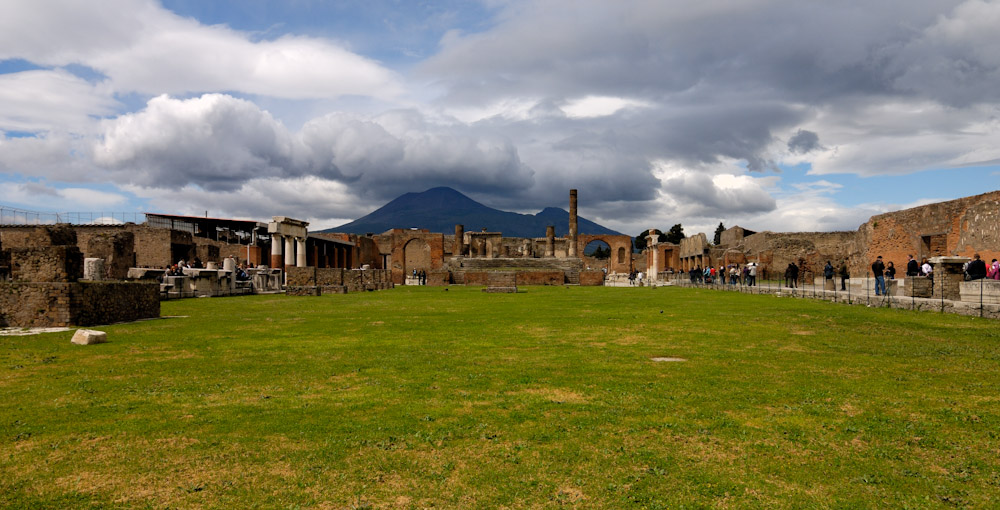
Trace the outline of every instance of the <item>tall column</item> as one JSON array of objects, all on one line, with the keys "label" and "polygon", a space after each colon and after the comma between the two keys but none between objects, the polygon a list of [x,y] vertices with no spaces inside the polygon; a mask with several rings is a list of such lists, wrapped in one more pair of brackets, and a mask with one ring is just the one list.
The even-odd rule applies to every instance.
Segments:
[{"label": "tall column", "polygon": [[284,262],[285,267],[291,267],[295,266],[295,251],[294,238],[290,236],[286,236],[284,239],[285,243]]},{"label": "tall column", "polygon": [[296,261],[296,267],[306,267],[307,263],[306,238],[297,238]]},{"label": "tall column", "polygon": [[554,226],[546,226],[546,238],[545,257],[554,257],[554,243],[555,233]]},{"label": "tall column", "polygon": [[569,217],[569,238],[568,257],[577,257],[577,237],[578,233],[577,210],[577,189],[571,189],[570,192]]},{"label": "tall column", "polygon": [[283,268],[284,266],[282,258],[282,236],[278,234],[271,234],[271,251],[270,266],[273,268]]},{"label": "tall column", "polygon": [[456,224],[455,227],[455,236],[453,248],[452,253],[453,256],[462,256],[464,253],[463,247],[464,241],[464,225]]}]

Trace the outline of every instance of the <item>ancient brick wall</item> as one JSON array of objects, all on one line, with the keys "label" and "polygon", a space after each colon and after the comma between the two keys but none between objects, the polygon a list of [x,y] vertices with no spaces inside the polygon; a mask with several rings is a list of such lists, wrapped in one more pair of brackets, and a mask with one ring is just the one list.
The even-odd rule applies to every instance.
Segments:
[{"label": "ancient brick wall", "polygon": [[868,271],[866,267],[880,254],[885,261],[894,261],[898,271],[905,268],[907,256],[911,254],[919,260],[924,257],[943,256],[958,256],[971,257],[978,252],[987,262],[994,258],[1000,259],[1000,191],[873,216],[857,231],[857,244],[860,257],[852,269]]},{"label": "ancient brick wall", "polygon": [[192,260],[195,255],[194,250],[194,243],[192,235],[188,232],[137,225],[129,228],[135,235],[136,266],[141,267],[148,267],[163,268],[175,263],[180,259]]},{"label": "ancient brick wall", "polygon": [[[565,273],[562,271],[516,271],[511,274],[514,274],[518,285],[563,285],[565,282]],[[490,275],[501,273],[507,272],[491,272]],[[487,281],[487,285],[489,285],[490,277],[488,274]]]},{"label": "ancient brick wall", "polygon": [[[844,260],[856,255],[856,232],[822,232],[788,233],[761,232],[745,237],[741,243],[725,251],[722,258],[725,263],[735,263],[758,262],[760,271],[766,271],[769,279],[781,277],[790,262],[800,266],[800,278],[810,279],[821,273],[828,259],[836,268]],[[865,274],[852,271],[853,275]]]},{"label": "ancient brick wall", "polygon": [[315,277],[316,285],[323,286],[340,286],[344,285],[344,274],[345,270],[341,268],[317,268]]},{"label": "ancient brick wall", "polygon": [[123,280],[127,278],[129,267],[135,267],[136,263],[134,233],[125,231],[117,231],[89,232],[85,234],[81,231],[79,235],[79,244],[85,258],[99,258],[104,259],[105,272],[104,277],[111,280]]},{"label": "ancient brick wall", "polygon": [[83,276],[83,255],[76,246],[44,246],[37,248],[15,248],[10,250],[11,264],[10,274],[13,280],[28,282],[74,282]]},{"label": "ancient brick wall", "polygon": [[145,318],[160,317],[159,283],[153,282],[80,282],[70,287],[70,319],[72,324],[80,326],[89,326],[132,321]]},{"label": "ancient brick wall", "polygon": [[474,286],[483,286],[487,284],[489,272],[485,271],[469,271],[464,273],[464,279],[465,285]]},{"label": "ancient brick wall", "polygon": [[0,327],[34,327],[89,326],[156,317],[160,315],[159,287],[158,283],[108,282],[16,282],[12,283],[0,283]]},{"label": "ancient brick wall", "polygon": [[517,274],[513,271],[491,271],[486,276],[486,284],[487,290],[492,289],[509,289],[517,287]]},{"label": "ancient brick wall", "polygon": [[585,271],[580,271],[579,278],[579,282],[581,286],[603,286],[605,276],[603,271]]},{"label": "ancient brick wall", "polygon": [[286,283],[288,287],[297,286],[316,286],[316,282],[317,268],[311,266],[303,267],[293,267],[285,267],[286,277]]},{"label": "ancient brick wall", "polygon": [[70,311],[70,289],[71,283],[35,282],[16,282],[12,283],[0,283],[0,327],[60,327],[70,325],[71,316]]}]

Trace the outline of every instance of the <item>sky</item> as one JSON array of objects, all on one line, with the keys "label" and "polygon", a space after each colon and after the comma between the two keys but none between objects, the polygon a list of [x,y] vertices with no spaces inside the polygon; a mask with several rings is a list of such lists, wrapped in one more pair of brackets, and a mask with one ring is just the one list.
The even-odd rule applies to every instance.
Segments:
[{"label": "sky", "polygon": [[368,0],[364,2],[305,0],[104,0],[100,2],[17,0],[0,3],[0,205],[38,211],[156,212],[265,220],[277,215],[306,219],[314,229],[333,227],[363,216],[403,193],[448,185],[489,206],[531,214],[549,206],[568,208],[568,189],[579,189],[580,215],[628,234],[682,223],[686,233],[713,233],[719,222],[758,231],[852,231],[874,214],[1000,189],[1000,0],[889,0],[806,2],[787,0],[439,0]]}]

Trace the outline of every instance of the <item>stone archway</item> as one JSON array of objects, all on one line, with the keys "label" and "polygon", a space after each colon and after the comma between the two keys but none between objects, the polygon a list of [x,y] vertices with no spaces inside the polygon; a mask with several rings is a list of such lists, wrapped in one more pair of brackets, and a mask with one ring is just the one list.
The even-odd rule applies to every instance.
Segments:
[{"label": "stone archway", "polygon": [[586,246],[595,241],[601,241],[610,247],[611,256],[607,265],[609,273],[628,273],[632,267],[632,240],[630,236],[624,235],[596,235],[580,234],[578,237],[578,248],[577,253],[583,254]]},{"label": "stone archway", "polygon": [[419,238],[415,238],[408,241],[403,248],[403,276],[412,274],[413,270],[420,271],[429,271],[431,268],[431,252],[430,245],[424,240]]},{"label": "stone archway", "polygon": [[585,245],[580,253],[583,255],[584,264],[586,268],[594,270],[605,269],[609,271],[613,256],[611,246],[606,242],[600,239],[594,239]]}]

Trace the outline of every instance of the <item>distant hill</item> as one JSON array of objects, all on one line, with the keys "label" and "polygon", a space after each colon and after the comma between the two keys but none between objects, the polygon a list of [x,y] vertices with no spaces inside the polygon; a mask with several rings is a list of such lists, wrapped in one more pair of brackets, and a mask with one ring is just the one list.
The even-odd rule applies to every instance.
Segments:
[{"label": "distant hill", "polygon": [[[484,228],[492,232],[500,232],[509,237],[544,237],[547,225],[555,226],[556,236],[565,236],[568,232],[568,212],[562,208],[548,207],[534,215],[509,212],[491,208],[479,203],[450,187],[438,187],[419,193],[405,193],[370,214],[349,223],[319,232],[336,232],[362,234],[369,233],[380,233],[393,228],[423,228],[432,232],[453,233],[456,224],[463,224],[466,231],[478,231]],[[622,235],[617,232],[578,216],[578,230],[580,234],[599,234]]]}]

